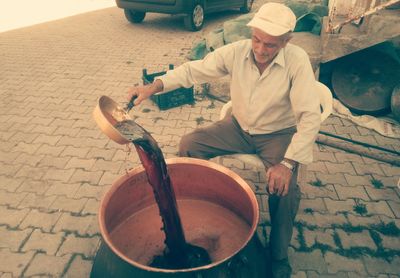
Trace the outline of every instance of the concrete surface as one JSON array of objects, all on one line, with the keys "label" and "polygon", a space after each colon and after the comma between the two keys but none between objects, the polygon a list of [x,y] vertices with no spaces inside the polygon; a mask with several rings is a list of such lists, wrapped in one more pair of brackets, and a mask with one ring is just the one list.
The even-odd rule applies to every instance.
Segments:
[{"label": "concrete surface", "polygon": [[[123,12],[116,8],[109,8],[25,28],[0,33],[0,143],[0,278],[19,277],[88,277],[101,238],[96,218],[101,197],[115,179],[124,174],[125,170],[139,165],[136,153],[126,154],[125,147],[112,142],[102,134],[93,121],[91,114],[99,96],[108,95],[123,104],[128,86],[140,82],[142,68],[147,68],[149,72],[164,70],[169,63],[182,64],[194,41],[202,37],[202,33],[191,33],[184,30],[181,17],[155,14],[150,14],[141,25],[131,25],[124,19]],[[301,185],[303,196],[290,252],[290,257],[294,272],[292,277],[399,277],[400,269],[400,204],[398,183],[400,169],[391,165],[315,144],[315,162],[309,166],[307,179]],[[176,156],[178,143],[181,136],[199,126],[206,125],[218,119],[221,103],[204,98],[198,87],[195,104],[160,112],[149,100],[131,113],[141,125],[151,132],[159,143],[166,157]],[[377,134],[336,117],[329,117],[322,129],[347,137],[380,145],[400,151],[400,142]],[[264,187],[255,188],[262,212],[259,234],[269,230],[268,217]],[[231,168],[251,182],[259,178],[235,161],[230,161]],[[209,18],[205,31],[238,14],[224,14]]]}]

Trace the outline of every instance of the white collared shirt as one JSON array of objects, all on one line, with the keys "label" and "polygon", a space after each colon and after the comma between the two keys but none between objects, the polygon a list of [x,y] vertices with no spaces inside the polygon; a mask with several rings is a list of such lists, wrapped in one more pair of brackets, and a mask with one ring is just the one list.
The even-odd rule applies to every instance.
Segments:
[{"label": "white collared shirt", "polygon": [[168,72],[164,76],[158,77],[164,84],[164,93],[181,87],[189,88],[194,84],[205,83],[227,75],[231,77],[230,91],[232,103],[232,113],[237,120],[242,129],[250,134],[267,134],[296,125],[297,129],[285,154],[285,158],[291,159],[304,164],[312,163],[313,144],[320,128],[320,103],[313,71],[307,53],[299,47],[288,43],[278,54],[261,75],[254,62],[251,45],[251,40],[242,40],[224,46],[210,53],[202,60],[188,62]]}]

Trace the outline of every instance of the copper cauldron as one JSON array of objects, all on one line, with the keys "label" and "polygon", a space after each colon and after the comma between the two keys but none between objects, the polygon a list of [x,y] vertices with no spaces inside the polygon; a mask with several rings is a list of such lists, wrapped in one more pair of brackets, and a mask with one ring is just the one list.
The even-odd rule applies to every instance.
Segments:
[{"label": "copper cauldron", "polygon": [[114,182],[111,188],[102,199],[99,215],[100,228],[103,240],[94,262],[90,277],[133,277],[137,278],[168,277],[242,277],[251,278],[266,277],[265,269],[265,258],[255,234],[259,217],[259,210],[255,195],[245,181],[236,174],[223,166],[204,160],[189,158],[174,158],[166,160],[170,177],[173,184],[184,231],[188,243],[194,244],[207,250],[213,263],[201,267],[175,270],[155,268],[147,265],[154,255],[164,249],[164,235],[160,229],[162,225],[151,187],[148,183],[145,170],[141,167],[134,169]]}]

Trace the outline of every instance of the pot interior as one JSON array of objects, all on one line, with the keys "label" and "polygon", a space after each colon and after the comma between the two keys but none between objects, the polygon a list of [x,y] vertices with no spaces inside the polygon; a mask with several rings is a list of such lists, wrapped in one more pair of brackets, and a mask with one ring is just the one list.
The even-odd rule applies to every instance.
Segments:
[{"label": "pot interior", "polygon": [[[174,187],[180,215],[187,242],[206,249],[210,256],[213,264],[217,264],[229,258],[241,250],[251,239],[257,226],[258,218],[258,205],[254,194],[246,182],[237,175],[224,167],[208,161],[188,158],[174,158],[167,161],[169,174]],[[100,227],[104,240],[115,253],[129,263],[147,269],[154,256],[162,254],[165,247],[164,242],[165,236],[162,230],[162,223],[151,187],[148,183],[145,171],[140,167],[132,171],[115,182],[110,190],[103,199],[100,212]]]}]

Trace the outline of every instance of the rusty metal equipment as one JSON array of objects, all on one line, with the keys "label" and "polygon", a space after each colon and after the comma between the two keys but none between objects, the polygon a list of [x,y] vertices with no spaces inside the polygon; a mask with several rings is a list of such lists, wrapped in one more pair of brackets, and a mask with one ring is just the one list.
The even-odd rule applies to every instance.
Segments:
[{"label": "rusty metal equipment", "polygon": [[335,62],[332,74],[332,86],[336,97],[353,112],[362,114],[379,115],[386,113],[390,111],[390,100],[393,89],[400,79],[400,65],[396,60],[384,52],[369,49],[360,51],[339,59]]}]

